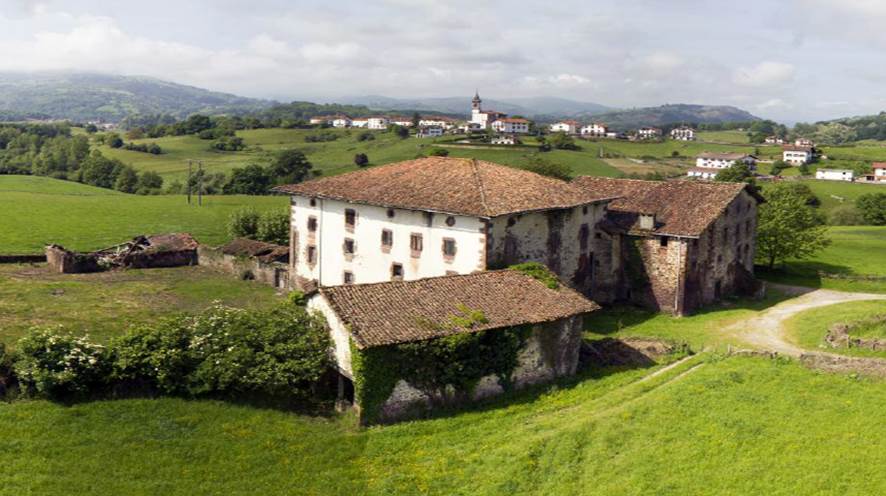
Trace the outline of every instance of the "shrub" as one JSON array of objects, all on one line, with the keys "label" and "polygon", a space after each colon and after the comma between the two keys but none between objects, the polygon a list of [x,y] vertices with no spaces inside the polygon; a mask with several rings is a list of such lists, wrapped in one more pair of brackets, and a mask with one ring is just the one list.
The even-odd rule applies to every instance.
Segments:
[{"label": "shrub", "polygon": [[532,157],[524,168],[524,169],[534,173],[567,181],[571,179],[572,173],[571,169],[566,165],[560,163],[556,163],[537,157]]},{"label": "shrub", "polygon": [[369,160],[367,155],[364,153],[357,153],[354,157],[354,163],[359,167],[363,167],[369,164]]},{"label": "shrub", "polygon": [[217,150],[222,151],[236,151],[243,150],[246,146],[242,138],[234,136],[224,136],[213,142],[212,147]]},{"label": "shrub", "polygon": [[289,241],[290,220],[288,211],[284,209],[279,211],[271,211],[263,213],[258,219],[256,234],[256,239],[262,241],[279,245],[288,245]]},{"label": "shrub", "polygon": [[134,329],[114,342],[113,378],[120,380],[149,383],[164,393],[194,395],[244,393],[258,393],[275,396],[305,395],[321,377],[329,365],[329,337],[322,320],[308,313],[304,308],[287,305],[282,305],[269,311],[253,312],[216,305],[197,315],[168,319],[155,328],[145,327]]},{"label": "shrub", "polygon": [[105,347],[89,342],[88,337],[77,337],[65,332],[62,328],[33,328],[18,343],[18,350],[14,366],[19,380],[27,392],[54,398],[89,392],[104,381],[107,362]]},{"label": "shrub", "polygon": [[877,193],[867,193],[860,196],[856,199],[855,204],[866,224],[875,225],[886,225],[886,193],[879,192]]},{"label": "shrub", "polygon": [[4,397],[6,394],[8,386],[9,388],[15,380],[13,370],[13,360],[12,355],[8,353],[4,343],[0,343],[0,398]]},{"label": "shrub", "polygon": [[375,136],[372,132],[368,131],[365,131],[357,135],[356,140],[359,142],[366,141],[375,140]]},{"label": "shrub", "polygon": [[547,266],[537,262],[525,262],[525,263],[513,265],[509,268],[520,272],[536,279],[545,284],[550,289],[558,289],[560,285],[558,278],[549,270]]},{"label": "shrub", "polygon": [[864,219],[860,212],[852,205],[841,205],[832,209],[828,216],[828,224],[837,226],[860,225],[865,224]]},{"label": "shrub", "polygon": [[228,232],[233,237],[255,238],[258,231],[258,224],[260,216],[258,212],[254,209],[249,207],[245,207],[234,211],[230,216],[228,223]]},{"label": "shrub", "polygon": [[434,156],[447,157],[449,154],[449,150],[443,148],[435,147],[428,152],[428,156]]}]

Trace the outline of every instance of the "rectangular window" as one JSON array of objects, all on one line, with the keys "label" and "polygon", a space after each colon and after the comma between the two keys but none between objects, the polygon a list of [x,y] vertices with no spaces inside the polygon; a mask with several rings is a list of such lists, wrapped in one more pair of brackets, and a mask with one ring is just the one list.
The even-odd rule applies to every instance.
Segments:
[{"label": "rectangular window", "polygon": [[348,231],[353,231],[356,223],[356,211],[353,209],[345,209],[345,226]]},{"label": "rectangular window", "polygon": [[343,249],[345,254],[348,255],[353,255],[355,252],[355,242],[353,239],[349,238],[345,238],[343,245]]},{"label": "rectangular window", "polygon": [[418,257],[423,249],[423,242],[422,235],[413,233],[410,237],[410,247],[413,257]]},{"label": "rectangular window", "polygon": [[455,256],[456,252],[456,241],[451,238],[444,238],[443,241],[443,246],[442,246],[444,257],[451,258]]},{"label": "rectangular window", "polygon": [[393,243],[393,232],[387,229],[383,229],[381,235],[381,244],[383,248],[390,248]]},{"label": "rectangular window", "polygon": [[723,230],[723,240],[724,242],[728,242],[729,236],[729,229],[728,227],[724,227]]},{"label": "rectangular window", "polygon": [[354,282],[354,276],[352,272],[348,271],[344,271],[343,274],[343,283],[346,284],[353,284]]},{"label": "rectangular window", "polygon": [[403,280],[403,268],[402,264],[396,263],[391,264],[391,280]]},{"label": "rectangular window", "polygon": [[668,246],[668,237],[664,236],[663,236],[659,238],[660,244],[661,247],[665,247]]},{"label": "rectangular window", "polygon": [[307,228],[309,232],[315,232],[317,229],[317,218],[313,216],[309,216],[307,222]]},{"label": "rectangular window", "polygon": [[310,245],[308,246],[307,247],[306,255],[307,263],[310,264],[315,264],[316,262],[316,248],[314,245]]}]

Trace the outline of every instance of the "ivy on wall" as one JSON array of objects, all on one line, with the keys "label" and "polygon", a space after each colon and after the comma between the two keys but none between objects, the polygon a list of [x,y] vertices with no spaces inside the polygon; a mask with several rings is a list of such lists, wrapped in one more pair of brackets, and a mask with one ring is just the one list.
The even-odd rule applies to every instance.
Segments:
[{"label": "ivy on wall", "polygon": [[507,391],[512,385],[512,375],[518,364],[518,356],[531,332],[532,326],[521,326],[512,328],[473,332],[464,332],[428,340],[359,350],[351,343],[353,370],[354,374],[355,398],[362,410],[363,420],[367,423],[374,423],[380,420],[381,408],[392,393],[397,383],[401,379],[427,393],[434,400],[448,401],[464,399],[468,397],[481,378],[493,374],[498,376],[502,387]]}]

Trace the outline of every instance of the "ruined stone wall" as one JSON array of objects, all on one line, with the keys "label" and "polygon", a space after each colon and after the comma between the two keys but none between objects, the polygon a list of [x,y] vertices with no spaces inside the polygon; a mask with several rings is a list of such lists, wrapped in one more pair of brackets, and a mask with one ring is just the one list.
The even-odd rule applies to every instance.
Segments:
[{"label": "ruined stone wall", "polygon": [[[533,326],[531,333],[518,357],[518,365],[514,371],[512,379],[514,388],[522,388],[535,384],[549,382],[557,378],[572,375],[577,369],[582,337],[583,321],[581,315],[549,323]],[[379,420],[383,422],[390,422],[411,417],[429,410],[434,405],[444,405],[454,403],[462,399],[451,396],[444,398],[432,397],[430,392],[423,391],[402,379],[397,382],[393,391],[381,408]],[[481,378],[469,397],[474,400],[496,396],[504,392],[501,382],[497,376],[492,375]]]},{"label": "ruined stone wall", "polygon": [[595,227],[606,211],[604,203],[570,208],[497,217],[487,222],[486,249],[487,268],[501,268],[524,262],[538,262],[546,265],[565,282],[577,290],[587,293],[593,286],[597,256],[594,252],[594,239]]},{"label": "ruined stone wall", "polygon": [[48,266],[54,271],[65,274],[97,272],[103,269],[98,264],[97,258],[93,256],[71,252],[58,245],[49,245],[45,250]]},{"label": "ruined stone wall", "polygon": [[631,301],[644,306],[665,312],[682,313],[683,279],[686,265],[688,240],[681,238],[654,236],[645,237],[637,236],[624,236],[623,244],[626,297]]},{"label": "ruined stone wall", "polygon": [[230,274],[242,279],[255,280],[264,284],[283,289],[289,289],[288,265],[281,263],[265,263],[251,257],[240,257],[224,254],[221,249],[202,246],[198,249],[198,264]]}]

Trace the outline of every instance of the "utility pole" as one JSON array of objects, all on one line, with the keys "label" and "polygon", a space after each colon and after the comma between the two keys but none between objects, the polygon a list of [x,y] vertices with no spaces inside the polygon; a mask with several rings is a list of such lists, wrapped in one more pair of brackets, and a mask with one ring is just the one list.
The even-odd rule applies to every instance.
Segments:
[{"label": "utility pole", "polygon": [[192,169],[192,160],[188,159],[188,168],[187,191],[187,201],[190,206],[191,203],[191,191]]},{"label": "utility pole", "polygon": [[198,181],[198,205],[202,207],[202,201],[203,179],[203,164],[202,160],[198,162],[199,171],[198,174],[199,174]]}]

